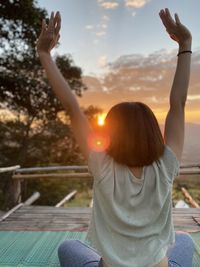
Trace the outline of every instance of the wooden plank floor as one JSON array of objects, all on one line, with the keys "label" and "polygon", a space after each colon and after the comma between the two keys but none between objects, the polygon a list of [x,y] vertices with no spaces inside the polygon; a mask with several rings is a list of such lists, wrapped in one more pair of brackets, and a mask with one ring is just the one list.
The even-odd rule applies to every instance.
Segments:
[{"label": "wooden plank floor", "polygon": [[[0,231],[8,230],[9,231],[76,231],[87,230],[89,222],[91,215],[91,208],[78,207],[74,208],[58,208],[47,206],[23,206],[17,210],[3,221],[0,222]],[[173,217],[175,228],[175,230],[200,230],[200,208],[173,208]]]}]

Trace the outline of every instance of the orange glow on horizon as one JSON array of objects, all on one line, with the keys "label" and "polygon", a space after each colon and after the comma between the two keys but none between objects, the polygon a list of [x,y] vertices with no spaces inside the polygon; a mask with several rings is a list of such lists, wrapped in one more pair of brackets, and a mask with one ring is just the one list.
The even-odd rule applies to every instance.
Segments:
[{"label": "orange glow on horizon", "polygon": [[[185,123],[190,123],[199,124],[200,122],[200,110],[188,110],[190,109],[186,107],[185,114]],[[164,124],[165,122],[168,110],[164,111],[158,111],[156,109],[154,113],[159,123],[160,124]]]}]

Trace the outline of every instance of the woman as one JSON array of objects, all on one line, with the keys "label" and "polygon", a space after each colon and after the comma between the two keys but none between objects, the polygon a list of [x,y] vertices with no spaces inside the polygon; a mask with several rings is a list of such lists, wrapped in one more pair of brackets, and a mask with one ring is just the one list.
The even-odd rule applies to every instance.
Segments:
[{"label": "woman", "polygon": [[66,240],[59,248],[58,253],[61,265],[73,267],[83,266],[124,267],[158,267],[177,266],[188,267],[192,266],[193,244],[191,238],[185,233],[175,233],[171,213],[171,196],[173,180],[178,173],[184,142],[184,113],[190,74],[191,46],[192,38],[188,29],[181,23],[177,14],[175,14],[175,21],[171,16],[169,10],[165,9],[160,11],[159,15],[170,37],[177,42],[179,46],[177,67],[170,95],[170,106],[165,125],[164,138],[162,136],[156,118],[148,106],[139,102],[129,102],[121,103],[111,108],[106,118],[104,133],[109,141],[106,146],[97,152],[91,144],[95,135],[87,119],[81,110],[74,95],[52,59],[50,53],[51,49],[55,46],[58,40],[61,21],[60,13],[52,14],[48,26],[43,20],[41,33],[37,45],[37,50],[41,61],[53,90],[62,103],[64,108],[69,109],[73,131],[81,150],[88,162],[89,168],[94,178],[94,204],[91,221],[87,237],[88,244],[75,240]]}]

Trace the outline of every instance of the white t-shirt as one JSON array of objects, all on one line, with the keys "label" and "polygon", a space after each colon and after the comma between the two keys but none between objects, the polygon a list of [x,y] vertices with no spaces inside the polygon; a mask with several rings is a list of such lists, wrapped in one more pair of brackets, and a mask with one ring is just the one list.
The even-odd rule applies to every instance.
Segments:
[{"label": "white t-shirt", "polygon": [[89,169],[94,178],[93,191],[93,204],[92,215],[86,239],[89,245],[96,249],[109,267],[150,267],[155,265],[163,259],[169,245],[175,242],[175,234],[172,219],[172,200],[171,195],[174,176],[178,175],[179,167],[179,163],[173,151],[166,145],[163,155],[159,159],[148,166],[144,166],[141,179],[135,177],[127,166],[116,163],[113,158],[108,155],[104,152],[91,152],[88,163]]}]

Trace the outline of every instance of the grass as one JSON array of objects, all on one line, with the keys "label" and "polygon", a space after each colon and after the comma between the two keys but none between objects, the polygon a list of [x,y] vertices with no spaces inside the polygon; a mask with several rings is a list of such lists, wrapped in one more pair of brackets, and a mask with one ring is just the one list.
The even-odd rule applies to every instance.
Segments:
[{"label": "grass", "polygon": [[70,201],[65,204],[64,207],[89,207],[92,197],[92,189],[89,188],[85,191],[81,191],[77,193],[73,200]]},{"label": "grass", "polygon": [[[181,199],[185,201],[189,206],[190,204],[184,196],[181,190],[181,187],[185,187],[196,202],[200,205],[200,175],[193,175],[187,176],[189,175],[183,175],[185,176],[180,176],[174,180],[172,196],[172,198],[175,205],[177,201]],[[65,207],[78,207],[76,206],[83,207],[89,207],[92,197],[92,192],[91,183],[90,186],[79,187],[78,192],[74,198],[65,204]]]},{"label": "grass", "polygon": [[173,188],[172,198],[175,204],[178,200],[183,199],[189,206],[190,204],[187,199],[186,200],[181,190],[181,187],[185,187],[194,200],[200,205],[200,175],[181,175],[183,176],[179,176],[176,180],[175,178]]}]

